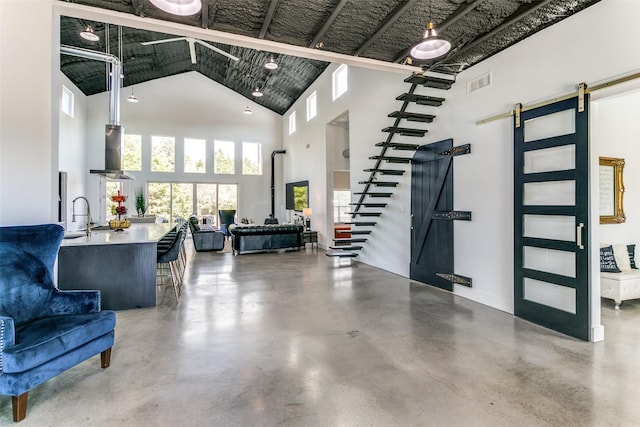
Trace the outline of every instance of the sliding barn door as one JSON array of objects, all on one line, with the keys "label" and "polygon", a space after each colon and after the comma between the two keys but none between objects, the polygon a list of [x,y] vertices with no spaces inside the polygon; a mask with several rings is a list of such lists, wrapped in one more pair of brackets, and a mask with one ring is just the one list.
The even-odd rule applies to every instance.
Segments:
[{"label": "sliding barn door", "polygon": [[588,238],[589,210],[588,95],[585,95],[584,106],[580,108],[578,97],[558,102],[517,114],[514,123],[514,279],[515,315],[546,327],[583,340],[590,340]]}]

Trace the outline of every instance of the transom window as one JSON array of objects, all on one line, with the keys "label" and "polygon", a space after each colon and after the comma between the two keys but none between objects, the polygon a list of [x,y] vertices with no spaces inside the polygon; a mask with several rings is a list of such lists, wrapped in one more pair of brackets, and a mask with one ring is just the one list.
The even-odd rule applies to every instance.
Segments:
[{"label": "transom window", "polygon": [[348,90],[348,68],[346,64],[342,64],[333,74],[333,100],[335,100],[343,94]]},{"label": "transom window", "polygon": [[242,167],[242,175],[262,175],[262,168],[261,147],[261,143],[249,142],[243,142],[242,147],[242,154],[243,158]]},{"label": "transom window", "polygon": [[235,174],[235,169],[234,165],[235,157],[235,145],[233,141],[228,141],[214,140],[214,173],[219,174]]},{"label": "transom window", "polygon": [[294,110],[289,117],[289,135],[293,134],[296,130],[296,113]]},{"label": "transom window", "polygon": [[317,94],[315,90],[307,99],[307,121],[311,120],[313,118],[317,115]]},{"label": "transom window", "polygon": [[196,139],[184,138],[184,173],[206,173],[206,141],[203,139]]},{"label": "transom window", "polygon": [[122,157],[122,169],[129,171],[142,171],[142,135],[125,134],[124,139],[124,143]]},{"label": "transom window", "polygon": [[156,172],[175,172],[175,137],[159,136],[151,136],[151,171]]}]

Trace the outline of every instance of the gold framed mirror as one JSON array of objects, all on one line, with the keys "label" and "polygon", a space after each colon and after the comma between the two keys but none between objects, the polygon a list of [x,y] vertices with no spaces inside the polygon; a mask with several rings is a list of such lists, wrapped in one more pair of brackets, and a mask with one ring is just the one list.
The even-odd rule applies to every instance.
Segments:
[{"label": "gold framed mirror", "polygon": [[623,208],[623,200],[624,190],[623,177],[624,159],[607,157],[599,157],[599,200],[600,224],[615,224],[624,223],[626,219]]}]

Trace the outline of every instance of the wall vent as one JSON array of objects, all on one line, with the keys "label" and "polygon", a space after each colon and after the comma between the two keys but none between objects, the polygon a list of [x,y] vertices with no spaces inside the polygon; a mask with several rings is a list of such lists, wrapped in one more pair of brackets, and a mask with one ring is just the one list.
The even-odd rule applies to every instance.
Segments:
[{"label": "wall vent", "polygon": [[480,77],[470,81],[467,84],[467,94],[470,94],[483,88],[491,85],[492,82],[491,73],[488,73]]}]

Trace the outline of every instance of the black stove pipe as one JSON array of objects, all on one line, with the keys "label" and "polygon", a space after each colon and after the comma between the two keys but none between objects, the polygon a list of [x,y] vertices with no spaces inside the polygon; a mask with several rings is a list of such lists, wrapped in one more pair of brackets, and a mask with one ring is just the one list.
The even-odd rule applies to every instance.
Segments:
[{"label": "black stove pipe", "polygon": [[285,154],[287,150],[274,150],[271,155],[271,211],[270,218],[275,218],[275,156],[278,154]]}]

